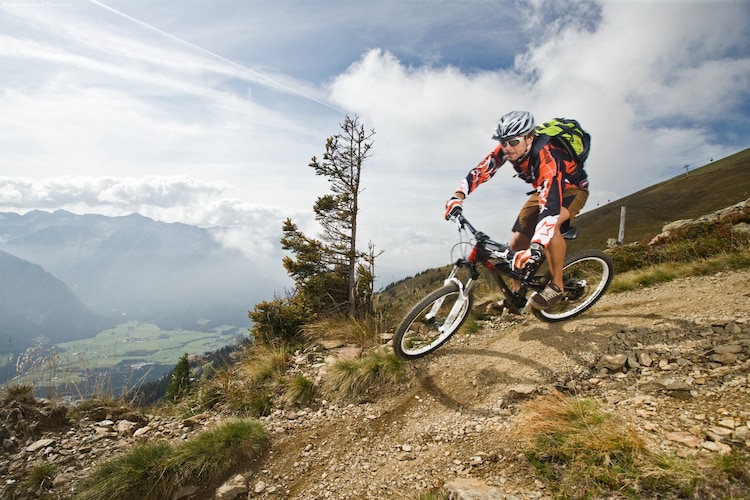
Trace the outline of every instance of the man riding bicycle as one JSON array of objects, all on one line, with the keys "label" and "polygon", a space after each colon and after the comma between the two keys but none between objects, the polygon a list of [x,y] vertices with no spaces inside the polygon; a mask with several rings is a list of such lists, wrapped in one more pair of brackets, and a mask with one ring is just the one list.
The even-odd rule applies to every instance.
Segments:
[{"label": "man riding bicycle", "polygon": [[466,197],[480,185],[492,178],[506,160],[511,163],[521,179],[532,185],[535,189],[521,209],[512,229],[514,234],[510,242],[511,249],[515,251],[513,267],[522,270],[529,266],[535,266],[541,259],[543,251],[553,277],[543,291],[536,293],[529,299],[532,307],[539,309],[547,309],[558,303],[563,294],[563,269],[567,246],[561,230],[563,224],[571,222],[584,206],[588,197],[588,178],[586,172],[581,168],[568,150],[545,136],[534,134],[535,123],[533,117],[528,111],[514,111],[504,115],[499,119],[492,138],[500,142],[498,146],[461,181],[455,193],[446,203],[445,219],[462,211],[462,204]]}]

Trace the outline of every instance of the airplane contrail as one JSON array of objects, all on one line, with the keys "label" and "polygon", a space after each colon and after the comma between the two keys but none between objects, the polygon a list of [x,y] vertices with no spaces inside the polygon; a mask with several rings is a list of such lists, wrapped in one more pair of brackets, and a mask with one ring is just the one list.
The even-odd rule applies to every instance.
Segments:
[{"label": "airplane contrail", "polygon": [[327,107],[338,112],[344,113],[345,111],[329,103],[306,94],[270,78],[263,74],[258,72],[220,55],[162,30],[111,7],[97,0],[89,0],[94,4],[139,25],[156,32],[163,36],[190,48],[211,56],[216,58],[228,64],[254,75],[257,79],[263,82],[270,87],[282,90]]}]

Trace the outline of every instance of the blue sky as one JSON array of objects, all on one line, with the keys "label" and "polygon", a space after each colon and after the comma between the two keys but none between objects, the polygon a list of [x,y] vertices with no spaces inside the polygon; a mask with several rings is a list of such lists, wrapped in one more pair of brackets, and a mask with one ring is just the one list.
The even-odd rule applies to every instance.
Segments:
[{"label": "blue sky", "polygon": [[[135,211],[156,219],[211,227],[225,244],[237,247],[275,271],[285,286],[278,242],[282,220],[289,216],[311,235],[316,232],[311,205],[328,187],[307,165],[313,156],[322,156],[326,138],[336,133],[347,112],[375,131],[373,154],[364,168],[360,232],[363,249],[369,240],[384,252],[377,267],[382,285],[449,260],[455,229],[442,219],[444,203],[463,176],[495,146],[490,136],[498,116],[515,109],[529,109],[540,121],[557,115],[578,118],[594,137],[588,167],[592,189],[587,210],[681,173],[685,164],[696,166],[750,147],[750,3],[745,1],[460,1],[395,0],[259,1],[209,0],[0,1],[0,211],[57,210],[122,216]],[[507,165],[493,180],[476,191],[465,204],[465,213],[484,231],[504,240],[527,190]]]}]

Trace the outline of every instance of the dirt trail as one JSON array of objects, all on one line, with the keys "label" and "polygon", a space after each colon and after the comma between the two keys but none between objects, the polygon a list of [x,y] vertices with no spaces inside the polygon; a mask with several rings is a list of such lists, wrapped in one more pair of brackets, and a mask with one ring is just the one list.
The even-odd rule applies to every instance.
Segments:
[{"label": "dirt trail", "polygon": [[[526,460],[520,456],[512,430],[519,411],[516,402],[564,385],[584,396],[599,400],[609,411],[627,413],[652,448],[679,454],[712,452],[667,440],[667,433],[689,430],[692,424],[730,418],[750,424],[750,390],[746,381],[750,367],[750,271],[708,277],[688,278],[636,291],[605,295],[594,308],[575,320],[547,325],[531,316],[494,318],[486,322],[483,330],[471,336],[459,335],[432,355],[412,363],[409,381],[370,401],[347,404],[325,403],[319,408],[277,413],[264,420],[271,433],[272,447],[261,468],[247,472],[252,498],[414,498],[419,492],[434,491],[457,478],[474,478],[500,493],[521,498],[549,498],[545,485],[536,479]],[[647,352],[657,364],[603,375],[594,367],[604,354]],[[715,363],[708,357],[714,347],[734,342],[745,347],[734,363]],[[688,391],[667,392],[665,379],[693,384]]]}]

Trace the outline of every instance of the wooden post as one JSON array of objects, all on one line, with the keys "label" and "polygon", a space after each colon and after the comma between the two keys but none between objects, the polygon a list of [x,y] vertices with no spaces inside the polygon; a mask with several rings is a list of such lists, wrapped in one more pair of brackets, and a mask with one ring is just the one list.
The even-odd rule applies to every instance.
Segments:
[{"label": "wooden post", "polygon": [[618,238],[618,243],[622,245],[624,242],[625,218],[626,218],[626,208],[625,206],[621,206],[620,222]]}]

